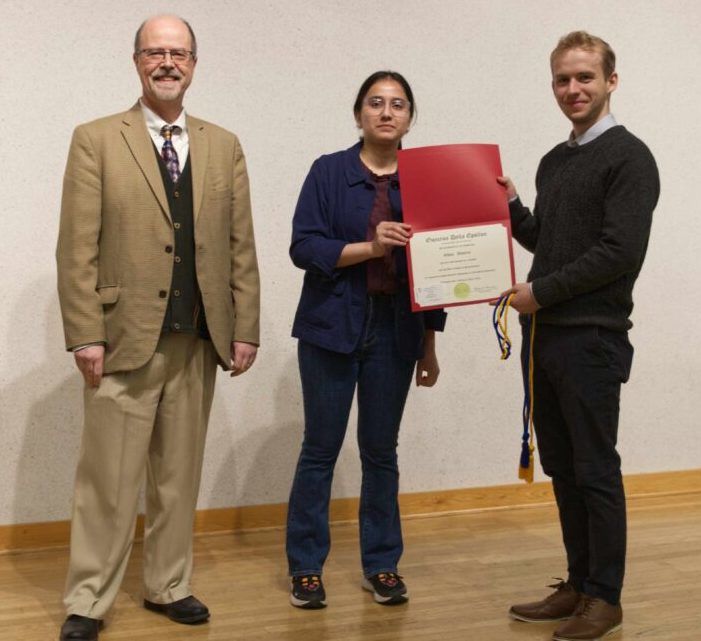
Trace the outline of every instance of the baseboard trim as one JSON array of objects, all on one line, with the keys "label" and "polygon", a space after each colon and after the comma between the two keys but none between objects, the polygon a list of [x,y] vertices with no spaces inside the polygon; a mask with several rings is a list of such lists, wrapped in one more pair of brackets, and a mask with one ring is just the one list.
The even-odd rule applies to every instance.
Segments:
[{"label": "baseboard trim", "polygon": [[[420,517],[457,512],[509,509],[552,504],[554,500],[549,482],[530,483],[400,494],[400,505],[403,518]],[[201,510],[196,513],[194,528],[196,535],[222,533],[284,526],[287,507],[285,503]],[[0,527],[0,554],[20,551],[67,546],[70,535],[70,521],[6,525]],[[627,475],[624,480],[628,498],[696,493],[701,492],[701,469],[678,471]],[[358,498],[333,499],[330,508],[330,518],[333,523],[357,520]],[[136,527],[138,539],[143,531],[143,518],[139,516]]]}]

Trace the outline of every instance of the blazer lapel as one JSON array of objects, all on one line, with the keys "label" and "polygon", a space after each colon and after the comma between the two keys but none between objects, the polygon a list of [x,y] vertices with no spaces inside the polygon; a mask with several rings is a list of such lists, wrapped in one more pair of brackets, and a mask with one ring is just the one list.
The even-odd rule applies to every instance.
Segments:
[{"label": "blazer lapel", "polygon": [[139,102],[125,114],[123,119],[122,134],[146,180],[159,204],[162,211],[168,222],[172,224],[169,212],[169,207],[163,181],[155,154],[152,140],[147,130]]},{"label": "blazer lapel", "polygon": [[193,194],[193,202],[194,222],[197,222],[203,199],[204,193],[205,177],[209,154],[209,142],[207,132],[203,122],[186,115],[189,141],[189,153],[192,176]]}]

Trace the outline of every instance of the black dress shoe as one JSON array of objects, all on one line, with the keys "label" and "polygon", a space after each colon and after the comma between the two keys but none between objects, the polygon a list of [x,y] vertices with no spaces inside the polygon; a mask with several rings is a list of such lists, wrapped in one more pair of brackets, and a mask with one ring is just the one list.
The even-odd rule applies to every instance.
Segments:
[{"label": "black dress shoe", "polygon": [[144,607],[149,610],[163,614],[173,621],[184,624],[195,624],[205,622],[210,616],[208,608],[196,598],[193,596],[189,596],[174,602],[166,604],[157,604],[144,599]]},{"label": "black dress shoe", "polygon": [[95,619],[78,615],[69,615],[61,628],[60,637],[60,641],[97,641],[99,631],[102,627],[102,621]]}]

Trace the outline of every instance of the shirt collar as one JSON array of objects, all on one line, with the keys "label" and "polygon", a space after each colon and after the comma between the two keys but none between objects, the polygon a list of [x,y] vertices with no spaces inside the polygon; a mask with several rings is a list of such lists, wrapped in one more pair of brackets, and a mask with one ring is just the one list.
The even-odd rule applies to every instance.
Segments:
[{"label": "shirt collar", "polygon": [[581,146],[591,142],[597,138],[606,131],[618,124],[613,114],[608,114],[580,135],[575,137],[573,131],[570,135],[567,145],[571,147]]},{"label": "shirt collar", "polygon": [[142,100],[139,100],[140,104],[147,128],[152,135],[159,136],[161,135],[161,130],[164,125],[172,125],[180,128],[180,132],[174,132],[175,135],[183,135],[187,133],[186,114],[184,108],[178,117],[174,122],[170,123],[167,122],[144,104]]}]

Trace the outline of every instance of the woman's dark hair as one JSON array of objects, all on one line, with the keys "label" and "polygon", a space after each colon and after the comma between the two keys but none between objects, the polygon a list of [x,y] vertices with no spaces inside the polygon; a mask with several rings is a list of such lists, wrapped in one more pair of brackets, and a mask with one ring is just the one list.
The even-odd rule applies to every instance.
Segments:
[{"label": "woman's dark hair", "polygon": [[410,105],[410,118],[413,119],[415,112],[415,103],[412,90],[407,80],[398,72],[387,70],[373,72],[362,84],[357,95],[353,108],[353,113],[357,118],[360,113],[363,102],[372,85],[381,80],[388,79],[395,81],[402,86]]}]

